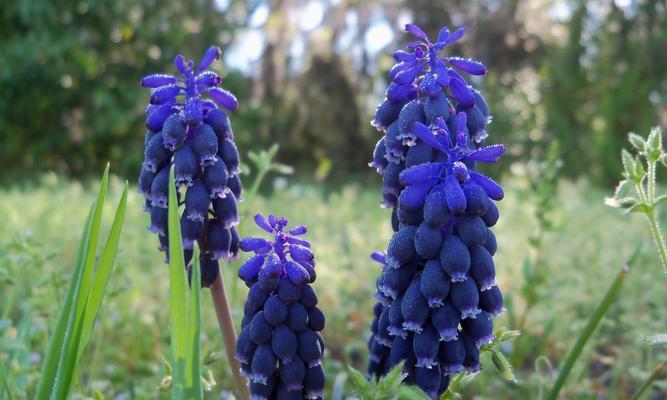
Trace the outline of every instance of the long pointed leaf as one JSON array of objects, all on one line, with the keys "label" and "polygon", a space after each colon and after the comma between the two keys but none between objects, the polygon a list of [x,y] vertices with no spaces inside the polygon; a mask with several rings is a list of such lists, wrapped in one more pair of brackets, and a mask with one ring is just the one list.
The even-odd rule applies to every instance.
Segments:
[{"label": "long pointed leaf", "polygon": [[67,292],[58,319],[56,326],[51,338],[36,391],[35,399],[40,400],[47,399],[52,389],[57,373],[58,366],[62,353],[62,346],[67,326],[69,316],[71,312],[74,294],[81,267],[83,264],[84,254],[88,246],[90,229],[92,224],[93,208],[90,209],[85,226],[73,264],[72,273],[69,283]]},{"label": "long pointed leaf", "polygon": [[180,227],[180,221],[178,213],[178,206],[174,176],[174,167],[170,169],[169,188],[168,228],[169,242],[169,279],[170,283],[169,290],[169,300],[171,323],[171,343],[173,360],[172,391],[172,399],[177,400],[184,398],[184,392],[186,385],[185,372],[186,366],[187,340],[187,282]]},{"label": "long pointed leaf", "polygon": [[94,209],[92,222],[90,228],[87,246],[85,251],[84,264],[81,266],[75,289],[71,310],[65,335],[61,357],[59,361],[54,387],[50,398],[59,399],[66,399],[71,388],[78,351],[84,312],[91,283],[101,221],[102,210],[108,186],[109,164],[106,165]]},{"label": "long pointed leaf", "polygon": [[89,296],[83,323],[82,337],[79,346],[77,362],[81,359],[83,352],[91,337],[93,326],[97,317],[102,300],[107,287],[113,265],[117,256],[118,246],[126,212],[128,192],[128,183],[126,182],[125,187],[118,205],[112,226],[110,232],[99,260],[94,279]]}]

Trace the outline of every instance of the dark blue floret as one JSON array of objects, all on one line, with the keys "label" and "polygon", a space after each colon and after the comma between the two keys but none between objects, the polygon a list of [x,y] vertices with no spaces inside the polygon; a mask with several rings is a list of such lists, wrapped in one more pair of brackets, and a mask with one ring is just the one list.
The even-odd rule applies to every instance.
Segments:
[{"label": "dark blue floret", "polygon": [[475,318],[463,320],[461,324],[464,332],[465,336],[473,340],[474,344],[478,348],[483,345],[489,343],[494,339],[493,330],[493,322],[490,315],[483,311]]},{"label": "dark blue floret", "polygon": [[269,296],[264,306],[264,315],[269,323],[275,326],[279,325],[286,321],[288,312],[287,307],[282,301],[277,294]]},{"label": "dark blue floret", "polygon": [[405,330],[417,333],[421,332],[425,323],[429,316],[429,311],[428,302],[421,292],[420,285],[420,278],[415,278],[406,291],[405,296],[402,302],[402,312],[404,320],[403,327]]},{"label": "dark blue floret", "polygon": [[415,250],[418,255],[425,259],[431,259],[439,256],[443,241],[443,238],[441,230],[423,222],[418,228],[415,235]]},{"label": "dark blue floret", "polygon": [[471,251],[471,264],[470,275],[475,281],[478,287],[481,292],[488,290],[495,285],[495,266],[491,254],[483,247],[478,247]]},{"label": "dark blue floret", "polygon": [[224,198],[216,198],[212,200],[213,209],[217,218],[221,220],[223,224],[227,229],[236,226],[240,221],[237,208],[237,200],[232,192],[228,192]]},{"label": "dark blue floret", "polygon": [[449,302],[447,302],[433,312],[431,317],[433,326],[435,327],[439,334],[441,341],[449,341],[454,340],[457,336],[457,331],[460,320],[460,313],[456,307]]},{"label": "dark blue floret", "polygon": [[473,279],[469,278],[467,280],[452,283],[450,289],[450,295],[452,303],[459,311],[462,319],[471,318],[476,318],[474,317],[482,311],[478,308],[479,298],[479,291]]},{"label": "dark blue floret", "polygon": [[199,163],[202,167],[215,164],[218,160],[216,155],[218,151],[218,139],[213,129],[208,124],[201,124],[195,129],[192,144],[193,148],[198,157]]},{"label": "dark blue floret", "polygon": [[325,380],[324,371],[322,365],[317,364],[306,369],[306,375],[304,379],[304,389],[306,393],[306,398],[311,399],[321,399],[322,393],[324,388]]},{"label": "dark blue floret", "polygon": [[210,194],[207,186],[200,181],[196,181],[186,192],[185,201],[185,216],[190,220],[203,222],[208,215],[208,211],[211,203]]},{"label": "dark blue floret", "polygon": [[232,176],[236,175],[240,172],[239,165],[239,155],[238,151],[234,142],[229,139],[224,139],[219,141],[220,152],[223,160],[228,169],[229,175]]},{"label": "dark blue floret", "polygon": [[459,338],[453,340],[441,342],[439,349],[438,356],[443,372],[452,373],[458,373],[463,371],[463,364],[466,354],[466,349],[463,340]]},{"label": "dark blue floret", "polygon": [[388,247],[386,260],[388,267],[396,268],[412,259],[413,255],[415,254],[414,243],[414,239],[416,232],[416,227],[412,226],[405,226],[393,235]]},{"label": "dark blue floret", "polygon": [[422,273],[420,281],[420,289],[423,296],[427,299],[429,307],[436,308],[440,307],[444,304],[450,289],[450,278],[443,270],[438,260],[429,260],[426,264]]},{"label": "dark blue floret", "polygon": [[487,313],[493,316],[497,316],[504,311],[503,300],[502,294],[500,288],[496,285],[487,290],[480,293],[479,304],[480,308]]},{"label": "dark blue floret", "polygon": [[257,347],[253,355],[252,362],[252,370],[251,381],[262,384],[266,384],[270,376],[272,376],[276,369],[277,359],[270,344],[262,344]]},{"label": "dark blue floret", "polygon": [[440,255],[440,262],[444,271],[450,276],[452,282],[457,282],[465,280],[471,264],[470,255],[469,251],[464,242],[457,236],[450,235],[444,239]]},{"label": "dark blue floret", "polygon": [[288,307],[288,317],[287,324],[293,331],[298,332],[302,331],[306,329],[308,325],[308,312],[306,308],[300,303],[297,302],[292,304]]},{"label": "dark blue floret", "polygon": [[263,311],[259,311],[253,318],[250,324],[250,337],[257,345],[268,342],[271,338],[273,328],[266,318]]},{"label": "dark blue floret", "polygon": [[216,218],[209,221],[207,226],[208,248],[211,254],[214,259],[226,259],[230,258],[231,232],[228,228],[226,228],[223,222]]},{"label": "dark blue floret", "polygon": [[[301,395],[301,391],[303,388],[303,383],[306,372],[306,367],[303,361],[298,357],[293,357],[291,361],[284,361],[280,364],[279,371],[281,381],[289,392],[298,392],[295,394]],[[294,341],[294,349],[296,353],[296,336]],[[299,397],[300,400],[302,397]]]},{"label": "dark blue floret", "polygon": [[297,336],[287,325],[280,325],[275,328],[272,337],[272,348],[275,355],[283,362],[288,363],[293,361],[293,356],[297,351]]},{"label": "dark blue floret", "polygon": [[[184,249],[192,250],[195,242],[202,234],[204,230],[204,225],[203,221],[188,219],[185,214],[180,218],[181,233],[183,244]],[[164,209],[166,213],[166,209]]]},{"label": "dark blue floret", "polygon": [[426,325],[422,332],[414,334],[413,341],[413,349],[417,360],[416,367],[431,368],[438,363],[436,360],[438,353],[439,335],[435,328],[431,325]]},{"label": "dark blue floret", "polygon": [[182,117],[179,113],[173,113],[164,123],[162,131],[164,146],[172,152],[182,145],[186,137],[186,124],[183,122]]},{"label": "dark blue floret", "polygon": [[458,236],[471,249],[484,244],[487,236],[487,229],[481,218],[467,215],[459,219],[456,227]]},{"label": "dark blue floret", "polygon": [[438,391],[440,388],[440,380],[442,379],[442,375],[440,369],[439,364],[435,362],[435,365],[430,368],[417,366],[415,369],[415,381],[418,386],[423,390],[432,398],[437,399],[438,397]]}]

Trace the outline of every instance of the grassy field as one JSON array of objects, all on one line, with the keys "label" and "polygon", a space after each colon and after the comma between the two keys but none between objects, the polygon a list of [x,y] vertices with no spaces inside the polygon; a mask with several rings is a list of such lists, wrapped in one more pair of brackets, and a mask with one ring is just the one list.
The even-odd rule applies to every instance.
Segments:
[{"label": "grassy field", "polygon": [[[545,282],[534,287],[538,302],[525,314],[524,262],[536,256],[528,241],[537,224],[533,216],[535,200],[520,178],[505,182],[508,194],[500,204],[501,220],[496,229],[499,246],[496,261],[498,282],[508,298],[508,311],[496,321],[497,327],[522,328],[523,335],[503,349],[517,368],[518,385],[504,384],[487,359],[484,371],[465,387],[466,398],[501,399],[537,398],[541,385],[549,385],[556,370],[595,306],[627,258],[641,244],[641,255],[631,270],[619,300],[613,306],[570,376],[562,397],[626,399],[667,355],[664,348],[648,346],[647,336],[667,331],[667,278],[661,269],[641,216],[626,216],[603,205],[605,193],[580,182],[561,182],[553,215],[554,229],[545,236],[543,248],[534,267],[545,273]],[[16,398],[30,398],[66,283],[71,262],[89,205],[94,201],[94,188],[46,175],[38,185],[0,190],[0,361]],[[328,321],[324,333],[328,348],[325,362],[329,391],[334,381],[343,382],[347,364],[363,369],[366,361],[365,346],[372,310],[375,279],[380,267],[368,258],[370,251],[383,249],[390,237],[389,212],[378,207],[378,188],[349,185],[325,192],[316,184],[290,184],[287,188],[243,204],[242,234],[258,234],[248,217],[250,211],[286,215],[292,223],[309,225],[319,276],[315,286]],[[158,389],[165,374],[162,357],[169,358],[167,291],[167,269],[157,248],[157,238],[145,229],[149,217],[141,211],[142,198],[132,193],[117,262],[88,353],[83,360],[82,380],[75,391],[82,396],[93,396],[95,391],[114,399],[169,397]],[[206,368],[218,383],[206,398],[221,398],[232,385],[210,301],[204,297],[202,349],[210,361]],[[222,266],[238,323],[246,289],[236,277],[237,263]],[[123,187],[119,179],[111,179],[110,202],[115,204]],[[667,382],[663,379],[654,386],[653,399],[667,396]],[[112,209],[106,208],[105,227],[109,228]],[[19,355],[7,362],[8,351]]]}]

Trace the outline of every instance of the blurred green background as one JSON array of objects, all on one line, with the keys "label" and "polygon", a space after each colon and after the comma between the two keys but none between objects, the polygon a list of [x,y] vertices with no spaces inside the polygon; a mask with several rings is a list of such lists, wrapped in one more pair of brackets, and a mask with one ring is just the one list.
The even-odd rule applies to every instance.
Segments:
[{"label": "blurred green background", "polygon": [[218,65],[226,87],[237,93],[241,108],[231,117],[242,149],[266,148],[275,141],[282,145],[281,158],[307,177],[342,179],[371,172],[366,168],[370,148],[378,136],[369,122],[387,83],[386,72],[391,65],[391,53],[410,39],[400,28],[412,20],[434,35],[440,26],[464,26],[469,33],[451,53],[477,58],[487,64],[490,74],[474,84],[483,89],[494,115],[491,141],[508,144],[510,156],[502,165],[506,169],[515,162],[542,156],[545,144],[557,138],[561,142],[566,174],[575,177],[585,175],[597,184],[608,184],[621,172],[616,160],[628,130],[646,132],[649,126],[667,123],[667,7],[664,0],[453,0],[449,1],[267,0],[196,0],[192,1],[120,0],[27,0],[3,3],[0,9],[0,89],[0,180],[28,179],[48,170],[76,177],[101,170],[109,160],[117,173],[134,180],[142,155],[142,112],[149,94],[138,86],[139,77],[151,72],[174,71],[171,61],[178,53],[197,60],[211,43],[223,48],[224,66]]},{"label": "blurred green background", "polygon": [[[171,61],[177,53],[196,60],[211,43],[223,48],[223,63],[215,63],[225,86],[239,96],[240,108],[230,116],[247,174],[241,177],[249,188],[257,171],[246,154],[280,144],[277,161],[295,167],[294,177],[268,175],[260,195],[241,204],[245,218],[255,212],[283,214],[296,224],[307,224],[318,261],[317,291],[327,318],[327,400],[351,395],[345,380],[346,364],[363,370],[378,266],[367,257],[371,251],[384,248],[390,237],[389,212],[378,207],[380,178],[366,166],[379,134],[369,123],[386,87],[392,52],[411,39],[401,31],[404,23],[416,22],[433,36],[441,26],[465,26],[467,35],[451,52],[482,60],[491,72],[473,83],[483,90],[493,114],[489,143],[505,143],[509,154],[489,173],[503,182],[507,196],[499,205],[497,279],[506,295],[508,311],[495,322],[498,327],[522,330],[523,335],[502,349],[515,365],[519,384],[503,383],[486,357],[484,371],[464,388],[465,399],[532,399],[553,382],[554,375],[606,287],[638,244],[643,246],[621,294],[582,355],[562,394],[565,399],[628,399],[658,363],[667,360],[667,347],[649,346],[646,337],[667,330],[666,280],[641,217],[625,217],[602,203],[621,174],[620,153],[629,130],[646,135],[651,125],[667,126],[667,0],[450,0],[446,1],[258,0],[132,1],[0,0],[0,325],[0,372],[8,379],[15,398],[30,399],[65,286],[73,254],[87,208],[94,198],[94,183],[108,160],[112,164],[111,203],[119,197],[122,180],[136,181],[143,154],[143,111],[150,93],[137,85],[141,75],[174,70]],[[115,400],[167,398],[158,388],[165,374],[160,357],[169,357],[167,277],[155,236],[147,232],[148,216],[141,212],[141,196],[132,192],[118,260],[76,391],[79,399],[99,393]],[[204,302],[203,353],[223,351],[211,304]],[[207,399],[224,399],[232,384],[224,356],[206,366],[218,383]],[[235,278],[236,263],[222,267],[239,323],[246,288]],[[646,398],[667,399],[667,380],[661,375]],[[243,234],[257,233],[248,217],[239,226]],[[342,384],[341,397],[334,397],[334,384]],[[107,228],[112,217],[110,208],[104,212]]]}]

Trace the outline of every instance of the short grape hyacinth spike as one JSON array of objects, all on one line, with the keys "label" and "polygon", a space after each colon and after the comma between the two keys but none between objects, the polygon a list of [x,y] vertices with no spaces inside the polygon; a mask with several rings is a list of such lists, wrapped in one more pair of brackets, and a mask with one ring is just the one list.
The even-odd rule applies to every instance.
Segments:
[{"label": "short grape hyacinth spike", "polygon": [[255,253],[239,267],[238,276],[250,287],[244,309],[242,328],[237,339],[236,358],[241,363],[242,374],[249,378],[251,398],[255,400],[274,399],[323,399],[324,373],[321,361],[324,349],[324,343],[321,333],[325,324],[325,316],[317,306],[318,299],[311,285],[315,280],[315,260],[308,241],[297,237],[305,234],[308,230],[304,225],[288,229],[288,219],[271,215],[265,217],[258,213],[253,219],[261,229],[273,235],[273,240],[252,237],[244,238],[239,243],[241,251]]},{"label": "short grape hyacinth spike", "polygon": [[220,87],[222,77],[206,69],[222,55],[220,49],[213,46],[208,49],[199,63],[187,61],[179,54],[173,62],[182,77],[163,74],[149,75],[141,79],[141,86],[152,89],[149,104],[146,109],[145,157],[139,179],[139,189],[145,198],[145,209],[150,215],[150,231],[159,234],[160,250],[168,254],[167,218],[169,169],[173,166],[180,204],[184,206],[181,222],[181,227],[185,259],[189,270],[195,242],[199,244],[202,286],[209,288],[219,275],[219,260],[229,260],[237,257],[239,236],[235,227],[239,221],[237,202],[241,200],[241,183],[239,179],[239,155],[234,140],[232,128],[225,110],[232,111],[239,105],[234,95]]},{"label": "short grape hyacinth spike", "polygon": [[477,163],[496,163],[505,150],[503,145],[486,145],[489,111],[483,96],[468,83],[461,73],[484,76],[486,69],[480,62],[458,57],[441,56],[440,52],[464,35],[461,27],[453,33],[443,27],[433,43],[419,27],[408,23],[405,30],[418,38],[393,54],[397,64],[388,72],[392,81],[372,123],[383,135],[376,145],[371,164],[383,177],[383,207],[391,208],[394,234],[385,253],[375,252],[371,257],[383,266],[377,281],[376,303],[369,344],[369,376],[381,377],[403,360],[407,383],[419,385],[431,398],[438,398],[447,388],[452,374],[479,371],[479,348],[493,339],[493,318],[503,311],[502,293],[496,283],[493,256],[497,248],[496,238],[490,228],[499,220],[496,202],[505,196],[500,185],[476,169]]}]

